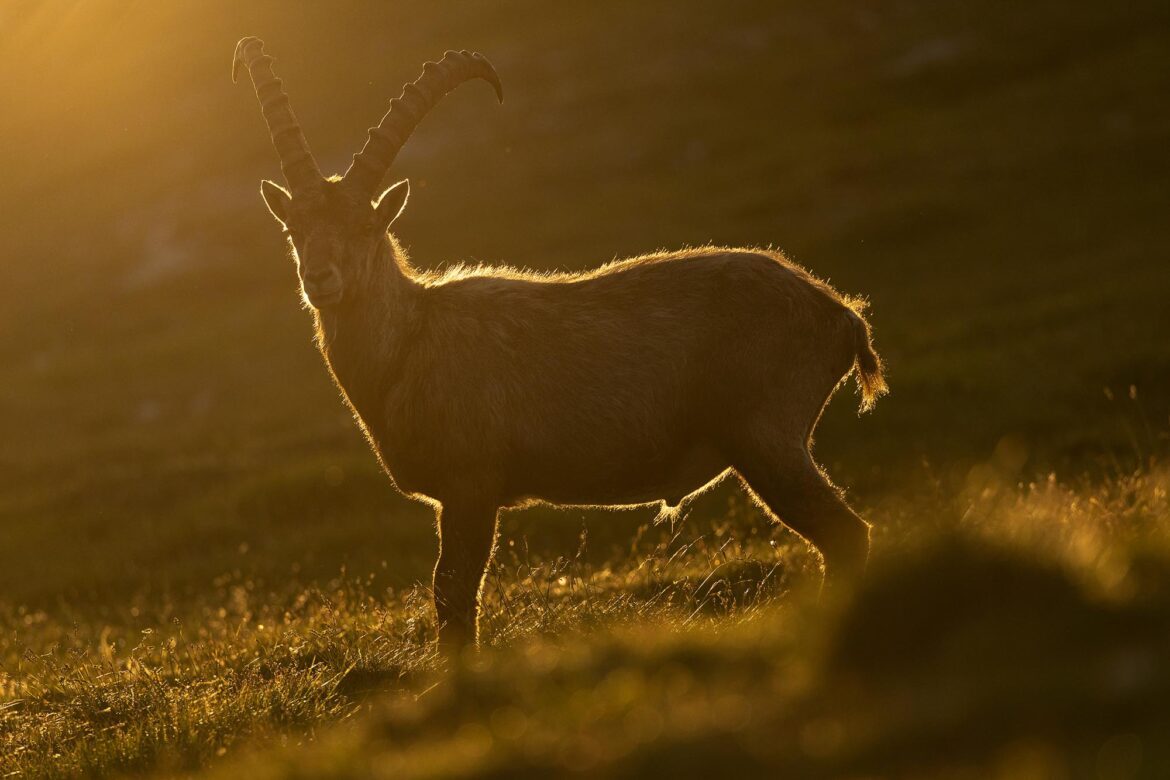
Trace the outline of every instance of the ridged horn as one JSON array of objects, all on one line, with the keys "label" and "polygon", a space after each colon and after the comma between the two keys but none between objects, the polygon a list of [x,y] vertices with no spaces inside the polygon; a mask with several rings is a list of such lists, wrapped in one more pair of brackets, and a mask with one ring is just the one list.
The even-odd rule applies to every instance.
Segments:
[{"label": "ridged horn", "polygon": [[344,177],[345,181],[366,197],[372,197],[404,144],[423,117],[446,95],[464,82],[478,78],[483,79],[491,84],[499,101],[503,102],[503,89],[498,75],[488,60],[481,53],[465,51],[446,51],[438,62],[427,62],[419,79],[405,86],[401,95],[393,100],[378,126],[370,129],[368,138],[362,150],[354,156],[353,162]]},{"label": "ridged horn", "polygon": [[274,146],[278,154],[283,174],[293,195],[317,189],[321,186],[323,179],[299,124],[292,110],[281,79],[276,77],[272,69],[273,58],[263,52],[263,42],[258,38],[250,36],[241,39],[237,44],[233,60],[232,75],[233,83],[237,82],[241,65],[247,68]]}]

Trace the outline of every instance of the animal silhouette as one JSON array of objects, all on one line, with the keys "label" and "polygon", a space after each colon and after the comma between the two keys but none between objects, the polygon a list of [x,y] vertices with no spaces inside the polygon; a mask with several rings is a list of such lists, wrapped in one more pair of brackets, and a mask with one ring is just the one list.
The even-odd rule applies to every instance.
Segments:
[{"label": "animal silhouette", "polygon": [[322,176],[261,41],[251,36],[238,43],[232,71],[247,67],[289,189],[264,180],[261,195],[292,243],[303,295],[314,316],[319,350],[381,464],[401,491],[435,506],[441,543],[433,584],[441,644],[454,649],[476,641],[481,584],[495,544],[498,511],[539,501],[560,505],[675,505],[734,470],[763,508],[818,548],[830,576],[861,571],[869,553],[869,526],[848,506],[809,453],[812,432],[833,391],[855,370],[865,410],[887,389],[860,302],[843,296],[775,251],[710,247],[636,257],[577,274],[539,274],[507,268],[461,268],[441,274],[419,272],[388,230],[408,201],[407,181],[377,192],[398,151],[427,112],[450,91],[472,78],[490,82],[502,102],[501,82],[488,60],[478,53],[448,51],[395,99],[343,177]]}]

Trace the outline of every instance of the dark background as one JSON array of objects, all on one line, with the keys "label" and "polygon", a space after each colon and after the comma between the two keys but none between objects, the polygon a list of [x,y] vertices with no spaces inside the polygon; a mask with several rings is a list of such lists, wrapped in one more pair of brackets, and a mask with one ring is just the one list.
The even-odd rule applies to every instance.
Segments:
[{"label": "dark background", "polygon": [[[247,33],[264,38],[323,170],[340,173],[401,85],[447,48],[476,48],[492,59],[505,85],[502,107],[485,84],[467,84],[434,111],[407,145],[391,176],[412,179],[413,197],[395,231],[420,267],[466,260],[576,270],[629,254],[693,244],[774,245],[845,292],[866,295],[893,392],[860,421],[852,397],[837,399],[818,439],[818,454],[864,509],[931,481],[960,485],[989,462],[1022,475],[1092,472],[1121,453],[1144,452],[1166,429],[1170,397],[1170,257],[1170,10],[1162,0],[1111,4],[938,2],[702,3],[388,3],[84,2],[8,0],[0,12],[0,460],[0,590],[8,601],[85,601],[104,593],[196,590],[225,570],[303,577],[386,566],[394,583],[425,578],[435,549],[428,511],[392,494],[316,356],[284,242],[258,196],[258,181],[280,174],[250,85],[229,82],[233,44]],[[550,554],[576,538],[583,512],[537,512],[511,518],[510,533],[532,533]]]}]

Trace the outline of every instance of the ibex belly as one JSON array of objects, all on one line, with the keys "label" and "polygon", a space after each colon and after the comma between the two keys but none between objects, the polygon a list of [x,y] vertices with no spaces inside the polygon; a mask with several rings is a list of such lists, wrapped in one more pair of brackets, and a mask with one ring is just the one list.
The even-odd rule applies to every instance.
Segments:
[{"label": "ibex belly", "polygon": [[512,475],[508,491],[511,504],[533,499],[561,505],[618,505],[641,504],[663,501],[673,505],[721,475],[730,466],[726,458],[712,446],[696,445],[670,453],[637,452],[589,453],[596,456],[583,458],[580,453],[567,453],[562,457],[546,457],[530,461]]}]

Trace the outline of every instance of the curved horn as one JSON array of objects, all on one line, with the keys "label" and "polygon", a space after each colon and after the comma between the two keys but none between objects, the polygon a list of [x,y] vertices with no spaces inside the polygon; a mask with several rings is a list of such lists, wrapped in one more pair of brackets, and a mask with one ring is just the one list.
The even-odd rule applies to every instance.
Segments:
[{"label": "curved horn", "polygon": [[240,65],[247,67],[275,148],[279,156],[283,173],[293,195],[318,188],[323,179],[282,86],[282,80],[275,76],[271,66],[274,58],[263,53],[263,42],[258,38],[250,36],[241,39],[236,46],[232,70],[233,83],[237,82]]},{"label": "curved horn", "polygon": [[447,94],[466,81],[477,78],[484,79],[492,85],[499,101],[503,101],[502,85],[494,68],[481,53],[465,51],[447,51],[439,62],[427,62],[420,77],[404,87],[401,96],[391,101],[390,107],[377,127],[370,129],[368,141],[357,155],[343,179],[366,196],[371,198],[405,142],[423,117]]}]

